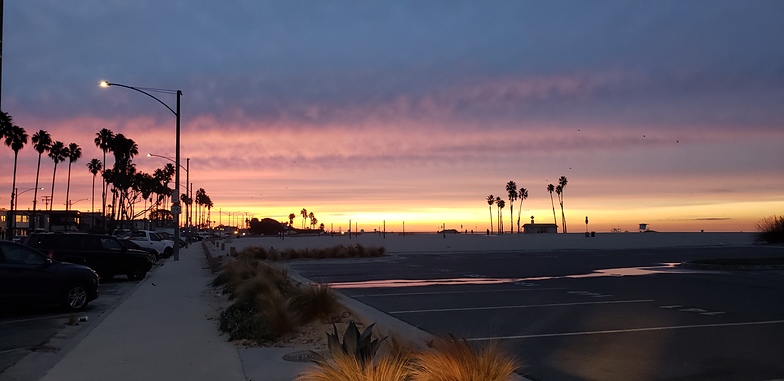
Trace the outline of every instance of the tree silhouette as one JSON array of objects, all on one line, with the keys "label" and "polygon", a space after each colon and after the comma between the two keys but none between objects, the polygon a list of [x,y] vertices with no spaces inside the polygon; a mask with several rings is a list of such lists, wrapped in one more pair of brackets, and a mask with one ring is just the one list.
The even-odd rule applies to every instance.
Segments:
[{"label": "tree silhouette", "polygon": [[67,149],[67,156],[69,160],[67,181],[66,204],[66,210],[69,210],[71,205],[69,197],[70,186],[71,168],[71,164],[81,158],[82,154],[81,148],[75,143],[70,143]]},{"label": "tree silhouette", "polygon": [[308,219],[310,220],[310,224],[311,228],[313,228],[315,224],[313,221],[314,221],[315,217],[313,212],[310,212],[308,215]]},{"label": "tree silhouette", "polygon": [[517,186],[515,182],[510,180],[506,185],[506,190],[508,193],[508,198],[510,202],[510,234],[514,233],[513,210],[513,204],[517,197]]},{"label": "tree silhouette", "polygon": [[293,221],[296,216],[294,213],[290,213],[288,217],[289,219],[289,227],[292,227],[293,223]]},{"label": "tree silhouette", "polygon": [[91,204],[91,212],[94,213],[94,201],[95,190],[94,188],[95,184],[95,180],[98,173],[102,171],[103,168],[100,160],[96,158],[92,158],[87,164],[88,171],[93,175],[92,187]]},{"label": "tree silhouette", "polygon": [[33,204],[33,217],[31,220],[31,230],[35,232],[36,219],[35,212],[37,208],[37,194],[39,186],[40,164],[42,155],[50,149],[52,142],[50,134],[44,130],[40,130],[32,135],[32,141],[34,148],[38,153],[37,167]]},{"label": "tree silhouette", "polygon": [[304,208],[300,211],[300,215],[301,214],[303,219],[302,222],[302,229],[304,229],[305,225],[305,219],[307,218],[308,214],[307,210]]},{"label": "tree silhouette", "polygon": [[503,209],[505,206],[505,201],[499,197],[497,197],[496,202],[498,209],[499,216],[498,217],[499,225],[498,230],[499,234],[503,234],[504,233],[503,220],[502,218],[503,214]]},{"label": "tree silhouette", "polygon": [[490,216],[491,225],[490,226],[490,234],[493,234],[493,225],[492,210],[492,206],[495,202],[495,196],[491,194],[487,196],[486,200],[489,206]]},{"label": "tree silhouette", "polygon": [[564,195],[564,190],[568,182],[566,177],[562,175],[559,179],[560,192],[558,193],[559,195],[559,201],[562,213],[562,218],[563,232],[567,234],[567,225],[565,220],[564,207],[564,201],[563,203]]},{"label": "tree silhouette", "polygon": [[528,192],[526,188],[520,187],[519,189],[518,196],[519,200],[520,198],[520,205],[518,211],[518,216],[517,223],[518,235],[520,232],[520,216],[521,214],[523,201],[528,198]]},{"label": "tree silhouette", "polygon": [[[9,211],[13,211],[15,202],[16,192],[16,181],[17,165],[18,153],[27,143],[29,137],[24,128],[12,124],[10,129],[5,131],[5,145],[9,146],[14,152],[14,158],[13,177],[10,202],[11,207],[10,207]],[[13,231],[9,231],[7,234],[9,238],[13,238]],[[6,218],[14,218],[13,214],[9,214]],[[11,220],[9,224],[14,223]],[[12,119],[8,116],[9,121]]]},{"label": "tree silhouette", "polygon": [[551,200],[551,204],[554,218],[554,224],[558,225],[557,224],[557,220],[556,213],[554,207],[553,197],[553,193],[555,190],[555,186],[552,184],[548,184],[547,189],[548,193],[549,192]]},{"label": "tree silhouette", "polygon": [[62,141],[55,141],[51,146],[49,150],[48,156],[53,160],[54,164],[53,173],[52,184],[49,209],[51,211],[53,207],[54,201],[53,196],[54,194],[55,184],[57,163],[64,161],[67,157],[66,155],[67,149]]},{"label": "tree silhouette", "polygon": [[104,128],[97,132],[93,143],[103,152],[102,173],[103,182],[102,183],[102,205],[101,212],[104,217],[104,222],[106,215],[106,193],[109,182],[103,177],[103,171],[107,170],[106,161],[106,154],[110,149],[115,136],[113,132],[105,128]]}]

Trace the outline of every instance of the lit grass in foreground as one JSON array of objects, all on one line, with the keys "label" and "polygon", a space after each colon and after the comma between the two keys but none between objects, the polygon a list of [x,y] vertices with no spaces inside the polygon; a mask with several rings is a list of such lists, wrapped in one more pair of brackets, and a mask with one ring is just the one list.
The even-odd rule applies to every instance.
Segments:
[{"label": "lit grass in foreground", "polygon": [[[416,350],[409,346],[402,346],[393,339],[385,353],[369,359],[362,356],[352,355],[344,350],[331,350],[331,358],[315,360],[315,366],[307,370],[296,379],[300,381],[509,381],[519,367],[517,360],[502,351],[497,345],[492,343],[482,347],[474,346],[465,341],[451,337],[434,340],[429,350]],[[347,330],[344,341],[356,335]]]}]

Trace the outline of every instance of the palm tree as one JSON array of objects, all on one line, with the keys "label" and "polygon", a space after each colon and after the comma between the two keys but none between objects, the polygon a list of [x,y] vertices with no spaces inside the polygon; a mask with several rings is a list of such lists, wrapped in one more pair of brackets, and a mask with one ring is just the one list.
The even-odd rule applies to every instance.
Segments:
[{"label": "palm tree", "polygon": [[557,224],[557,219],[554,207],[553,197],[553,193],[555,190],[555,186],[552,184],[548,184],[547,189],[548,193],[549,192],[551,200],[551,204],[553,212],[554,220],[554,224]]},{"label": "palm tree", "polygon": [[300,215],[301,214],[303,219],[302,223],[302,227],[304,230],[305,224],[305,219],[307,218],[308,214],[307,210],[304,208],[300,211]]},{"label": "palm tree", "polygon": [[520,206],[519,206],[517,223],[518,235],[520,232],[520,218],[522,207],[523,201],[528,198],[528,192],[526,188],[520,187],[518,194],[518,198],[520,199]]},{"label": "palm tree", "polygon": [[43,153],[48,152],[51,146],[52,142],[50,134],[44,130],[39,130],[38,132],[34,133],[31,139],[35,150],[39,153],[38,158],[36,176],[33,205],[33,216],[31,220],[31,230],[34,231],[36,226],[36,220],[35,213],[37,206],[37,194],[39,182],[40,168],[40,164]]},{"label": "palm tree", "polygon": [[315,218],[313,211],[308,214],[308,217],[310,221],[310,225],[312,228],[315,224],[313,222]]},{"label": "palm tree", "polygon": [[[12,187],[11,190],[10,207],[9,211],[14,211],[14,204],[16,193],[16,177],[18,153],[28,142],[28,135],[24,129],[16,125],[12,125],[9,131],[5,131],[5,145],[9,146],[14,152],[14,163]],[[13,232],[12,230],[7,233],[9,237],[13,238]],[[14,218],[12,214],[6,217],[9,218]],[[9,222],[10,227],[13,222]]]},{"label": "palm tree", "polygon": [[560,192],[559,195],[559,201],[562,213],[562,218],[563,232],[567,234],[567,227],[565,219],[564,208],[563,202],[564,190],[568,182],[566,177],[562,175],[559,179]]},{"label": "palm tree", "polygon": [[92,194],[91,199],[92,201],[91,212],[94,213],[94,195],[95,191],[94,187],[97,174],[102,171],[103,168],[100,160],[94,157],[91,161],[87,163],[87,167],[89,172],[93,175],[92,190]]},{"label": "palm tree", "polygon": [[496,202],[498,207],[499,217],[498,215],[499,226],[498,230],[499,234],[503,234],[504,233],[503,222],[502,218],[503,212],[502,210],[505,206],[505,201],[499,197],[496,200]]},{"label": "palm tree", "polygon": [[70,186],[71,164],[81,158],[82,154],[81,148],[75,143],[70,143],[68,147],[67,156],[69,160],[67,181],[66,204],[66,210],[70,210],[70,201],[69,196]]},{"label": "palm tree", "polygon": [[515,182],[510,180],[506,185],[506,189],[508,193],[508,197],[510,202],[510,234],[514,233],[513,210],[513,204],[517,197],[517,186]]},{"label": "palm tree", "polygon": [[288,217],[290,222],[289,221],[289,226],[290,228],[293,224],[293,219],[297,216],[293,213],[290,213]]},{"label": "palm tree", "polygon": [[[115,136],[111,130],[105,128],[97,132],[94,142],[97,147],[103,151],[102,171],[105,171],[107,169],[106,162],[106,154],[110,149]],[[105,209],[106,205],[106,196],[107,188],[109,183],[105,180],[102,185],[102,207],[101,212],[104,217],[104,222],[106,213]]]},{"label": "palm tree", "polygon": [[53,207],[54,202],[53,197],[55,186],[56,172],[57,164],[65,160],[67,156],[66,155],[67,149],[62,141],[55,141],[51,146],[48,155],[54,162],[53,176],[52,183],[49,210],[51,211]]},{"label": "palm tree", "polygon": [[491,194],[487,196],[486,200],[489,206],[490,218],[491,222],[490,229],[490,234],[493,234],[493,227],[492,210],[492,206],[495,202],[495,197]]}]

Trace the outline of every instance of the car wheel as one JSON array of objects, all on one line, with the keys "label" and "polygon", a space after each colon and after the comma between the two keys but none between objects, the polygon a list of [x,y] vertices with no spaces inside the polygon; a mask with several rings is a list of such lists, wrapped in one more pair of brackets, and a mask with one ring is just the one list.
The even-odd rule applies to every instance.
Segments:
[{"label": "car wheel", "polygon": [[144,266],[140,264],[136,266],[136,267],[133,271],[127,274],[126,274],[129,280],[135,281],[143,279],[145,277],[147,270],[146,272],[145,266]]},{"label": "car wheel", "polygon": [[76,311],[83,310],[87,306],[88,302],[88,293],[86,288],[81,284],[71,284],[66,290],[64,298],[64,304],[66,308],[72,311]]}]

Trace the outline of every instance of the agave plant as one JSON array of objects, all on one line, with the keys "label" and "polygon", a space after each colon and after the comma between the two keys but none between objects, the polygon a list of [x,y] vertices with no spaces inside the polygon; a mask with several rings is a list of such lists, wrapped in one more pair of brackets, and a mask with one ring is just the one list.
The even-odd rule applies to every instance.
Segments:
[{"label": "agave plant", "polygon": [[360,335],[359,329],[352,320],[348,326],[343,336],[342,343],[336,326],[333,322],[333,333],[327,333],[328,339],[328,348],[333,357],[351,357],[356,359],[363,368],[369,363],[371,363],[382,343],[387,337],[372,339],[372,329],[374,324],[369,325]]}]

